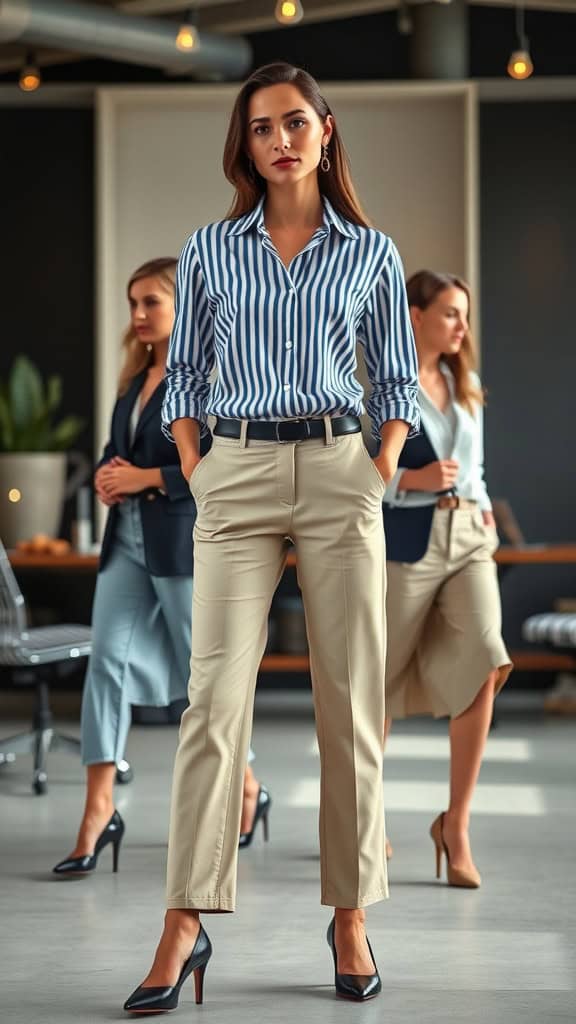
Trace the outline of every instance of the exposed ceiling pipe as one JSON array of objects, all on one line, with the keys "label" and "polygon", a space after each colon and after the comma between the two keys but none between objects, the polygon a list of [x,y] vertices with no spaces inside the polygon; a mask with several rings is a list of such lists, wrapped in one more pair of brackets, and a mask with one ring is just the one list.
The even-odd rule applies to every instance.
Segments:
[{"label": "exposed ceiling pipe", "polygon": [[102,58],[166,69],[176,73],[193,73],[197,75],[232,79],[241,77],[251,66],[252,54],[250,44],[242,38],[199,32],[199,45],[190,52],[181,52],[174,46],[178,27],[176,22],[135,16],[92,4],[73,3],[66,0],[0,0],[0,42],[19,42],[33,46],[57,47]]}]

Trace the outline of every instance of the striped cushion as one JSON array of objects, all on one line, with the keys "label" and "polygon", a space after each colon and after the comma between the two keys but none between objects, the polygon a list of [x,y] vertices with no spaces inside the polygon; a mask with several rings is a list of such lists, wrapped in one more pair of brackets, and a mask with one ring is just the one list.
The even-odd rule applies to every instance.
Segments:
[{"label": "striped cushion", "polygon": [[522,628],[522,634],[525,639],[531,642],[550,643],[557,646],[576,647],[576,613],[546,613],[532,616],[525,621]]}]

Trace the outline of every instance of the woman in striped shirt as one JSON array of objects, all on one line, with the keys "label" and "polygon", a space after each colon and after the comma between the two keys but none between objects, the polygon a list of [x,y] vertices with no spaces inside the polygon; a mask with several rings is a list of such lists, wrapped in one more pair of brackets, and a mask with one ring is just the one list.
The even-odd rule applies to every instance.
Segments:
[{"label": "woman in striped shirt", "polygon": [[[224,155],[224,171],[237,192],[227,219],[196,231],[184,246],[178,269],[176,321],[171,340],[163,416],[165,432],[178,446],[182,467],[198,506],[195,540],[194,632],[188,709],[184,714],[175,766],[168,861],[168,913],[151,972],[124,1005],[129,1012],[175,1009],[182,983],[194,971],[198,1002],[211,947],[199,920],[199,912],[235,910],[237,839],[242,799],[242,771],[250,736],[254,688],[265,643],[268,610],[283,569],[288,542],[294,542],[306,615],[322,773],[320,821],[322,903],[336,909],[329,930],[337,994],[361,1001],[380,992],[380,980],[364,930],[364,907],[387,897],[382,788],[382,734],[385,650],[385,565],[381,508],[386,482],[393,476],[407,434],[418,432],[417,363],[400,261],[392,240],[369,225],[357,199],[335,120],[315,81],[301,69],[280,63],[257,70],[242,87],[233,110]],[[355,376],[357,341],[361,342],[372,387],[368,408],[381,447],[375,461],[367,454],[361,435],[362,390]],[[198,444],[209,414],[216,417],[212,452],[201,460]]]}]

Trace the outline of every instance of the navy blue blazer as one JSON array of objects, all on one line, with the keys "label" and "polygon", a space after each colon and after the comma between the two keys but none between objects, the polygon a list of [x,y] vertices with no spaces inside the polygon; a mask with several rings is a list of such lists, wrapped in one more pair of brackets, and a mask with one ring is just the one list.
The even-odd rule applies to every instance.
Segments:
[{"label": "navy blue blazer", "polygon": [[[147,402],[138,421],[132,445],[129,435],[131,413],[146,377],[145,371],[134,378],[126,394],[118,398],[112,416],[110,439],[106,445],[98,467],[116,456],[120,456],[140,468],[160,468],[164,484],[165,495],[155,488],[149,488],[134,497],[140,504],[147,569],[153,576],[191,576],[193,572],[193,549],[192,532],[196,516],[196,507],[187,482],[181,471],[177,447],[164,436],[161,430],[161,409],[165,391],[165,381],[160,383]],[[101,551],[100,570],[104,567],[112,549],[118,513],[118,506],[112,506],[109,510]],[[209,449],[211,441],[210,436],[202,442],[202,455]]]},{"label": "navy blue blazer", "polygon": [[[386,559],[392,561],[414,563],[423,558],[427,551],[435,505],[411,508],[383,504],[384,525],[386,540]],[[406,469],[419,469],[439,459],[422,425],[421,432],[416,436],[406,441],[399,459],[399,467]]]}]

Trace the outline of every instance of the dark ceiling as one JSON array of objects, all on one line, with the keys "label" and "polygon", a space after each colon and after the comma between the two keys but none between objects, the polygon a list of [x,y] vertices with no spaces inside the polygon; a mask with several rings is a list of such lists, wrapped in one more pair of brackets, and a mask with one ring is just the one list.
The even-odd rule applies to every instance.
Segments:
[{"label": "dark ceiling", "polygon": [[[315,75],[323,80],[410,79],[410,36],[399,35],[395,9],[356,17],[329,21],[303,22],[294,27],[246,33],[254,49],[254,66],[276,59],[285,59],[305,66]],[[531,9],[526,12],[526,28],[537,76],[576,76],[576,12]],[[514,9],[500,6],[469,6],[470,78],[505,76],[507,59],[515,44]],[[175,80],[163,71],[140,66],[95,59],[74,59],[42,68],[45,83],[98,82],[158,82]],[[17,81],[18,71],[10,70],[0,74],[0,83]],[[3,56],[14,53],[14,48],[0,46],[0,68]]]}]

